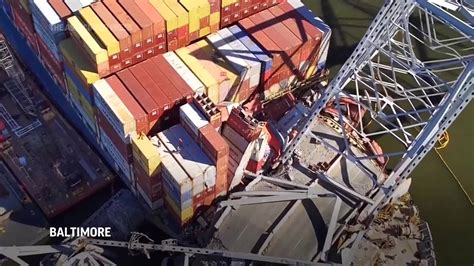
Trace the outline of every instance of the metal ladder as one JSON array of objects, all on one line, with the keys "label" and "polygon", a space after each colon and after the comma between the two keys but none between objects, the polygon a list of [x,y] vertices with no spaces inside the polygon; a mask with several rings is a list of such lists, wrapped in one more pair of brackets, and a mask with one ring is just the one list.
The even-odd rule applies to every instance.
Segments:
[{"label": "metal ladder", "polygon": [[24,73],[17,63],[4,40],[0,40],[0,67],[4,69],[10,79],[4,83],[4,86],[15,101],[25,113],[36,116],[35,107],[29,95],[30,88],[25,81]]}]

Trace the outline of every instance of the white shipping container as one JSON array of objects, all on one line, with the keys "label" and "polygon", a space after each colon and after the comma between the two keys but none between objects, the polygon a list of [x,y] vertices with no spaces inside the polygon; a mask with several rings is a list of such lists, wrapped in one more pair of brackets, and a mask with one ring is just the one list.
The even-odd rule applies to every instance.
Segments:
[{"label": "white shipping container", "polygon": [[199,129],[205,126],[209,123],[202,113],[199,111],[193,103],[189,104],[190,103],[183,105],[180,107],[180,122],[186,124],[189,129],[193,132],[194,136],[194,137],[198,137],[199,133]]},{"label": "white shipping container", "polygon": [[[188,197],[185,196],[189,194],[189,200],[191,200],[191,206],[192,204],[192,181],[187,174],[178,163],[175,159],[166,148],[162,142],[155,136],[151,138],[152,142],[158,144],[154,146],[158,149],[161,158],[162,170],[162,178],[164,187],[164,191],[171,192],[170,198],[172,198],[177,202],[181,202],[182,204],[188,201]],[[168,188],[172,191],[168,191],[167,187]]]},{"label": "white shipping container", "polygon": [[248,74],[250,81],[250,87],[252,88],[256,86],[260,83],[260,78],[262,74],[261,62],[253,54],[243,43],[238,40],[228,28],[225,28],[217,32],[225,42],[226,41],[232,49],[232,57],[237,57],[243,59],[246,63],[249,70]]},{"label": "white shipping container", "polygon": [[35,20],[33,22],[36,33],[46,45],[57,61],[61,62],[63,61],[60,54],[58,47],[52,39],[45,32],[42,26]]},{"label": "white shipping container", "polygon": [[249,141],[248,141],[234,130],[233,128],[228,125],[223,126],[222,135],[231,143],[236,146],[239,150],[243,152],[248,144],[249,144]]},{"label": "white shipping container", "polygon": [[81,3],[79,1],[75,0],[64,0],[64,2],[69,8],[72,12],[77,12],[80,8],[81,10]]},{"label": "white shipping container", "polygon": [[250,67],[245,60],[241,59],[238,55],[236,55],[231,46],[227,44],[227,42],[217,33],[213,34],[209,35],[208,34],[207,39],[230,64],[239,74],[241,81],[248,80],[250,79]]},{"label": "white shipping container", "polygon": [[185,64],[174,52],[168,52],[162,55],[165,59],[183,79],[191,88],[196,94],[201,95],[205,92],[205,88],[201,81],[195,76],[195,75]]},{"label": "white shipping container", "polygon": [[63,31],[63,23],[58,15],[50,5],[47,0],[35,0],[30,3],[34,12],[32,12],[39,21],[47,31],[53,35],[56,32]]},{"label": "white shipping container", "polygon": [[131,168],[131,167],[128,162],[121,154],[110,139],[105,133],[104,131],[99,128],[100,134],[100,140],[101,148],[106,150],[110,155],[113,159],[115,163],[115,167],[122,171],[126,176],[128,178],[127,182],[132,185]]},{"label": "white shipping container", "polygon": [[240,184],[243,176],[244,176],[244,172],[250,160],[251,155],[254,147],[255,141],[249,144],[246,149],[242,157],[238,163],[240,163],[239,164],[235,171],[234,176],[232,179],[231,186],[230,184],[229,190]]},{"label": "white shipping container", "polygon": [[136,122],[133,116],[124,104],[120,99],[115,93],[106,80],[102,79],[97,81],[93,84],[94,96],[95,104],[97,108],[107,119],[114,129],[123,140],[124,142],[129,143],[130,139],[129,136],[136,133]]},{"label": "white shipping container", "polygon": [[215,182],[215,167],[199,146],[184,129],[180,124],[158,134],[158,136],[162,141],[166,147],[173,155],[186,172],[193,182],[193,197],[203,192],[206,187],[206,183],[211,184]]}]

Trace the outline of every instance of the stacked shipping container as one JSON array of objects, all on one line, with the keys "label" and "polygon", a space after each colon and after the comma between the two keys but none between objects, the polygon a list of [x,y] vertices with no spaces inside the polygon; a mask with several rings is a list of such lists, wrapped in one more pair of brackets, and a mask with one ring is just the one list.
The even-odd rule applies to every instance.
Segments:
[{"label": "stacked shipping container", "polygon": [[[321,50],[321,44],[328,41],[330,30],[297,0],[284,1],[234,0],[104,0],[90,4],[93,1],[31,0],[33,18],[30,27],[24,22],[32,16],[25,16],[18,24],[23,32],[33,31],[34,43],[38,44],[41,57],[61,88],[66,88],[71,104],[91,133],[95,135],[103,151],[113,159],[115,169],[124,176],[130,187],[139,193],[151,208],[157,208],[165,204],[180,224],[186,224],[200,206],[207,205],[239,183],[245,169],[256,172],[261,169],[268,154],[268,134],[262,131],[265,125],[254,119],[240,108],[231,110],[229,102],[242,103],[261,91],[267,95],[278,92],[294,79],[303,79],[324,66],[327,47]],[[24,4],[15,1],[16,9]],[[238,24],[218,30],[234,22]],[[224,106],[222,114],[217,105]],[[303,25],[304,32],[297,27]]]}]

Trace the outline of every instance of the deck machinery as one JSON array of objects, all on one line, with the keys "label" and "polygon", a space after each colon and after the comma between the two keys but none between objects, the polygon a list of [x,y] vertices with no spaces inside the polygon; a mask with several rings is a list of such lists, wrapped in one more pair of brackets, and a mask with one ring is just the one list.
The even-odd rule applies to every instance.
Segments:
[{"label": "deck machinery", "polygon": [[[474,66],[472,49],[474,38],[473,20],[474,9],[464,1],[422,0],[387,0],[349,59],[310,109],[309,114],[299,125],[296,136],[286,148],[282,160],[286,172],[272,177],[256,176],[279,189],[269,191],[264,189],[240,192],[230,195],[228,201],[221,202],[224,214],[238,210],[240,206],[254,206],[315,198],[315,202],[331,199],[331,204],[326,204],[323,214],[326,228],[324,235],[317,239],[318,248],[311,256],[285,261],[290,264],[341,263],[351,261],[353,250],[363,238],[377,214],[387,205],[408,191],[410,174],[469,103],[473,96]],[[357,170],[357,178],[371,185],[367,191],[357,189],[328,173],[331,169],[316,171],[310,166],[294,161],[309,139],[318,142]],[[144,251],[161,250],[185,253],[189,255],[208,254],[234,257],[240,260],[273,261],[264,248],[246,253],[175,247],[173,243],[166,242],[161,245],[139,245]],[[330,122],[340,132],[337,146],[313,130],[320,118],[320,114],[329,101],[335,102],[335,108],[339,114]],[[384,149],[383,153],[369,152],[362,154],[352,147],[357,140],[369,140],[376,137],[391,138],[398,149]],[[298,171],[312,173],[317,176],[313,183],[325,180],[333,185],[316,189],[280,177],[289,176],[297,165]],[[341,98],[349,99],[367,111],[359,123],[349,124],[343,117]],[[346,231],[354,231],[355,235],[335,257],[331,249]],[[374,164],[381,157],[388,161],[387,165],[375,171],[368,164]],[[254,217],[240,217],[238,222],[258,226]],[[297,231],[290,231],[296,234],[303,232],[307,225],[298,225]],[[136,249],[135,244],[115,244],[125,248]],[[2,254],[15,257],[11,249],[3,249]],[[88,241],[93,244],[106,246],[110,244],[103,241]],[[341,207],[348,198],[352,201],[349,209]],[[43,253],[59,252],[46,246]],[[300,241],[314,236],[299,234]],[[297,215],[293,215],[283,223],[298,219]],[[224,223],[227,215],[222,215],[219,223]],[[40,253],[39,246],[33,248]],[[345,216],[339,212],[344,209]],[[421,54],[421,50],[430,52]]]}]

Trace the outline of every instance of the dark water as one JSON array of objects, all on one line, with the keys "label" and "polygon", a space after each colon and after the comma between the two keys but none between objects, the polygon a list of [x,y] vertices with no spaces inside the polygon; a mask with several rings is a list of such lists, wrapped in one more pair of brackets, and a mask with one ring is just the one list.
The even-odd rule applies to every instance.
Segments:
[{"label": "dark water", "polygon": [[[429,222],[432,231],[438,263],[442,265],[474,265],[474,209],[446,166],[435,151],[431,151],[412,174],[413,182],[410,191],[420,209],[422,218]],[[377,0],[352,1],[348,0],[306,0],[305,3],[333,29],[333,37],[328,61],[333,77],[349,56],[365,32],[372,19],[377,13],[383,1]],[[471,103],[448,131],[450,137],[450,141],[447,147],[438,152],[457,177],[469,195],[474,199],[474,179],[471,175],[474,171],[473,159],[474,137],[474,127],[471,119],[474,114],[474,107]],[[391,145],[382,139],[377,141],[383,146]]]}]

